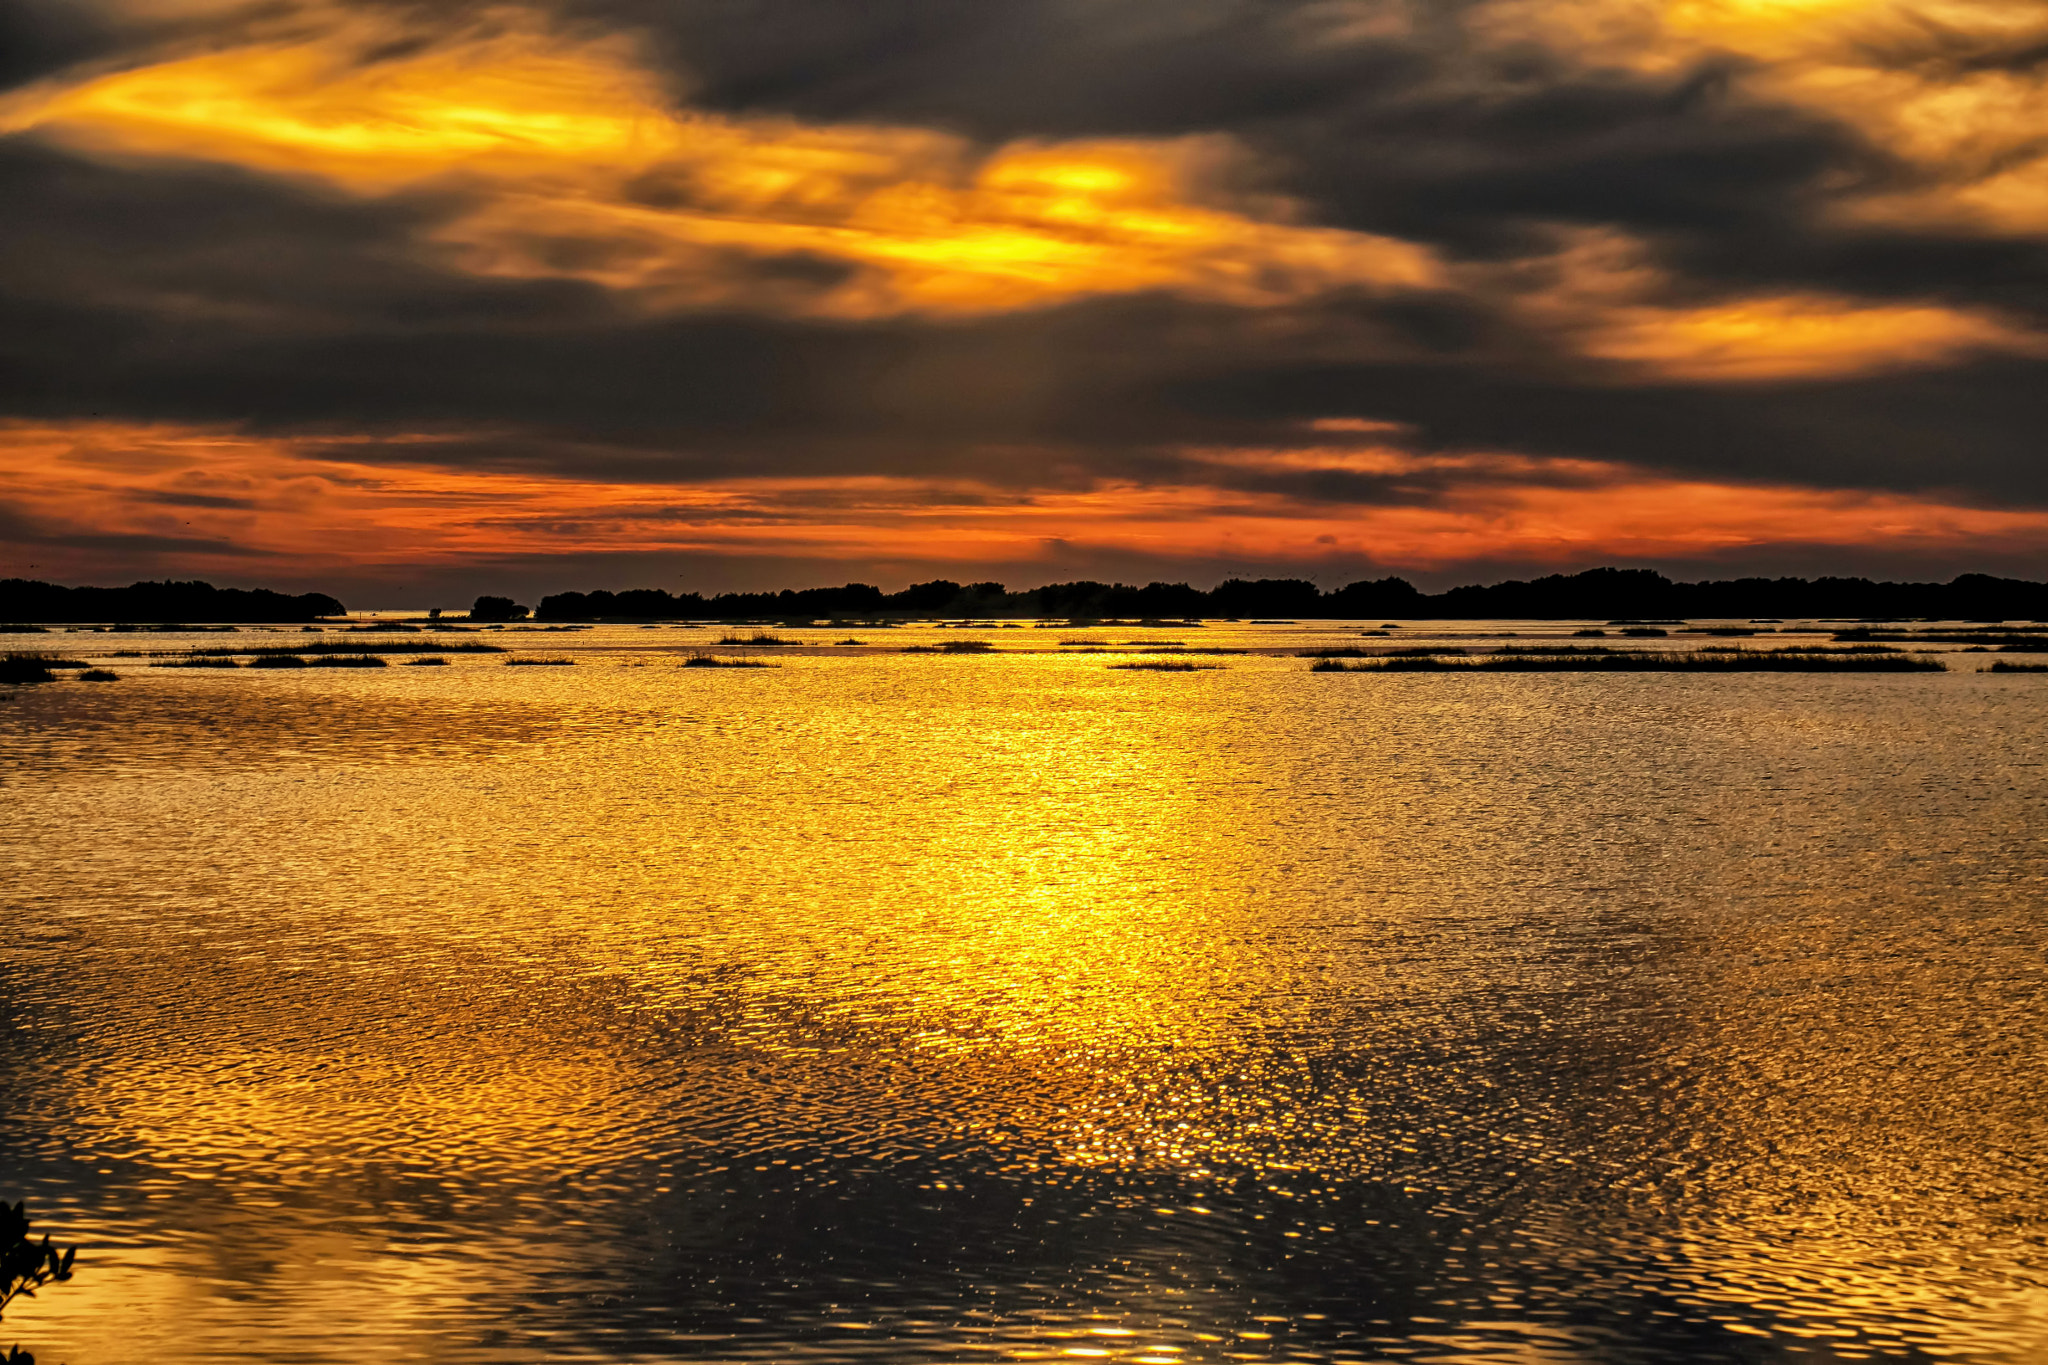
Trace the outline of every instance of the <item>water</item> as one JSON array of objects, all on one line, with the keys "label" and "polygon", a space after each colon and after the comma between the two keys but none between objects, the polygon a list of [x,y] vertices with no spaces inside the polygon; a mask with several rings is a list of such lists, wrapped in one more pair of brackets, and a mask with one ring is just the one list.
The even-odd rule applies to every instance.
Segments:
[{"label": "water", "polygon": [[[473,637],[578,660],[566,669],[451,655],[452,667],[233,673],[121,667],[123,682],[21,688],[0,705],[0,1190],[81,1251],[78,1278],[10,1311],[3,1332],[51,1362],[695,1360],[2036,1361],[2048,1357],[2043,909],[2048,905],[2048,675],[1310,675],[1289,650],[1358,636],[1307,624],[1142,633],[1263,651],[1197,674],[1110,672],[1107,657],[1025,651],[1135,632],[977,632],[1006,651],[986,658],[897,654],[956,631],[859,632],[871,648],[805,648],[776,670],[679,670],[676,653],[716,633],[674,629]],[[56,634],[25,642],[79,654],[198,641]]]}]

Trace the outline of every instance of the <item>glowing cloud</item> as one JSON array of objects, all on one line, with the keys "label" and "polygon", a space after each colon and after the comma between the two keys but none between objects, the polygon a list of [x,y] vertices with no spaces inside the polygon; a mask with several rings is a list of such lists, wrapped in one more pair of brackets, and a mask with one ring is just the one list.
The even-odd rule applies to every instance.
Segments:
[{"label": "glowing cloud", "polygon": [[301,572],[406,576],[461,562],[615,553],[690,552],[819,560],[826,576],[834,560],[1028,564],[1076,549],[1166,559],[1204,557],[1270,562],[1365,561],[1396,569],[1433,569],[1476,559],[1568,564],[1603,558],[1694,557],[1769,545],[1880,547],[1908,551],[1991,545],[2012,549],[2048,545],[2048,512],[1994,510],[1901,495],[1671,478],[1617,464],[1498,454],[1423,455],[1383,446],[1187,452],[1217,472],[1335,471],[1388,476],[1386,501],[1338,506],[1229,482],[1105,482],[1082,490],[1014,490],[977,482],[874,477],[744,478],[691,486],[563,480],[435,466],[436,438],[395,439],[366,464],[360,438],[269,439],[174,427],[12,426],[0,434],[12,457],[0,479],[0,506],[36,528],[48,559],[62,567],[69,539],[89,544],[80,557],[102,556],[124,536],[143,546],[174,542],[179,562],[199,571],[243,570],[267,557]]},{"label": "glowing cloud", "polygon": [[1698,309],[1627,309],[1612,316],[1585,346],[1590,354],[1635,364],[1671,378],[1715,382],[1792,379],[1942,365],[1969,351],[1998,350],[2048,354],[2048,339],[2028,335],[1992,317],[1939,307],[1868,307],[1822,296],[1775,296]]},{"label": "glowing cloud", "polygon": [[[749,301],[785,310],[844,316],[999,310],[1047,304],[1081,295],[1165,289],[1236,303],[1275,302],[1336,286],[1408,288],[1433,284],[1438,272],[1427,251],[1389,238],[1289,224],[1283,202],[1203,203],[1233,152],[1218,138],[1011,145],[983,158],[959,138],[913,129],[728,119],[671,110],[654,81],[617,45],[569,49],[520,33],[375,62],[356,57],[362,38],[232,50],[160,63],[18,98],[0,114],[0,129],[33,130],[100,155],[198,157],[324,180],[370,195],[434,180],[467,191],[472,205],[439,235],[466,269],[499,276],[579,276],[634,295],[653,308]],[[840,268],[767,277],[735,266],[748,258],[771,265],[802,258]]]}]

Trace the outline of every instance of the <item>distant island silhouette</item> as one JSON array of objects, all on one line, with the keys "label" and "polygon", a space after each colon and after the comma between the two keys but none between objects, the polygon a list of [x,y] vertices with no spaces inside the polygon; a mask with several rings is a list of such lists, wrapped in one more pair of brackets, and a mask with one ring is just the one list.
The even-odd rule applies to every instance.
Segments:
[{"label": "distant island silhouette", "polygon": [[[891,594],[867,584],[711,595],[649,588],[558,593],[542,597],[536,611],[503,596],[478,597],[469,619],[480,622],[636,620],[785,620],[909,618],[1222,619],[1544,619],[1628,622],[1793,618],[1862,621],[1917,619],[2000,621],[2048,619],[2048,583],[1965,573],[1945,583],[1876,581],[1861,577],[1763,578],[1676,582],[1652,570],[1604,568],[1425,593],[1398,576],[1360,581],[1326,593],[1307,579],[1229,579],[1206,591],[1184,583],[1128,584],[1081,580],[1012,591],[998,582],[928,581]],[[139,582],[125,588],[65,587],[36,580],[0,579],[0,622],[303,622],[347,614],[341,601],[326,594],[219,588],[203,582]]]},{"label": "distant island silhouette", "polygon": [[0,622],[113,622],[154,623],[193,621],[215,623],[266,622],[302,622],[345,615],[342,602],[321,592],[290,595],[264,589],[217,588],[202,581],[137,582],[125,588],[63,586],[19,578],[0,580]]},{"label": "distant island silhouette", "polygon": [[1205,592],[1184,583],[1153,582],[1142,587],[1082,580],[1011,592],[1002,583],[925,582],[891,594],[864,583],[775,592],[674,595],[659,589],[559,593],[541,598],[535,617],[544,621],[888,617],[1238,618],[1575,619],[1629,621],[1778,618],[1999,620],[2048,618],[2048,584],[1979,574],[1964,574],[1946,583],[1887,582],[1858,578],[1748,578],[1680,584],[1652,570],[1605,568],[1425,593],[1398,576],[1357,582],[1327,593],[1304,579],[1230,579]]}]

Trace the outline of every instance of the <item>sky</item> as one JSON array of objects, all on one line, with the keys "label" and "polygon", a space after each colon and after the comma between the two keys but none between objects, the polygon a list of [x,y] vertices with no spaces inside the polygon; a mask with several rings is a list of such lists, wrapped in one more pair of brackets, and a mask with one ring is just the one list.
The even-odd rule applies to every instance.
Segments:
[{"label": "sky", "polygon": [[0,0],[0,575],[107,584],[171,575],[404,602],[604,587],[720,590],[859,581],[1310,577],[1327,587],[1393,572],[1427,587],[1619,563],[1681,575],[2048,573],[2048,0],[531,0]]}]

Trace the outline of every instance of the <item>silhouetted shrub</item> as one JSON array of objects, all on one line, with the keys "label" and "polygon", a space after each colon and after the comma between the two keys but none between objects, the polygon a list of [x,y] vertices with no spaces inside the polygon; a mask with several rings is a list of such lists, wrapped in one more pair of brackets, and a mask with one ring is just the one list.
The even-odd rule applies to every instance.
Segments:
[{"label": "silhouetted shrub", "polygon": [[49,659],[39,655],[12,653],[0,658],[0,683],[15,684],[28,684],[54,681],[55,677]]},{"label": "silhouetted shrub", "polygon": [[86,682],[110,682],[119,680],[119,675],[111,670],[95,668],[86,670],[78,675],[78,680]]},{"label": "silhouetted shrub", "polygon": [[469,620],[481,622],[512,622],[526,619],[531,614],[530,609],[507,598],[487,595],[476,598],[469,615]]},{"label": "silhouetted shrub", "polygon": [[[21,1201],[9,1206],[0,1202],[0,1317],[16,1298],[33,1297],[36,1290],[69,1280],[72,1276],[75,1248],[60,1250],[52,1245],[47,1235],[39,1243],[30,1239],[30,1222]],[[5,1365],[34,1365],[33,1357],[16,1346],[9,1350]]]}]

